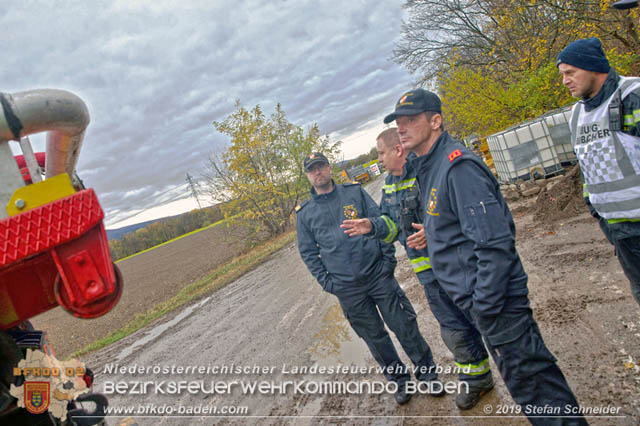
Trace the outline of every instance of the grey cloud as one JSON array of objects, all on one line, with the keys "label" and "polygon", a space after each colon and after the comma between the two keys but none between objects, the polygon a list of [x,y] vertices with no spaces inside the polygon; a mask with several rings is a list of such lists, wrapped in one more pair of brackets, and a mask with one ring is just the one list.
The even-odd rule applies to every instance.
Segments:
[{"label": "grey cloud", "polygon": [[229,143],[224,136],[217,133],[211,122],[222,120],[233,111],[236,98],[248,109],[260,103],[265,114],[271,114],[276,103],[281,103],[291,122],[304,127],[317,121],[323,133],[345,137],[387,114],[402,91],[409,87],[411,77],[388,59],[403,16],[401,5],[392,6],[369,0],[348,2],[299,0],[295,2],[233,1],[191,1],[179,7],[173,1],[153,1],[79,2],[24,2],[0,14],[5,48],[0,76],[3,91],[11,92],[45,87],[62,88],[78,94],[87,103],[92,117],[78,165],[79,173],[97,192],[110,217],[131,209],[153,206],[156,194],[183,184],[186,172],[195,173],[203,168],[208,153]]}]

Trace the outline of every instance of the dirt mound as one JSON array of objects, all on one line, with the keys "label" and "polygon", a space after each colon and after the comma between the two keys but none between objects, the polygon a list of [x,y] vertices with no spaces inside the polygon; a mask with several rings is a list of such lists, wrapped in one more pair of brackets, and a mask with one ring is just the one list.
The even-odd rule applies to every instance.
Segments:
[{"label": "dirt mound", "polygon": [[584,212],[586,208],[584,202],[582,195],[582,178],[578,164],[568,171],[564,177],[557,183],[549,188],[544,188],[538,196],[534,208],[534,221],[542,223],[548,223],[569,218]]}]

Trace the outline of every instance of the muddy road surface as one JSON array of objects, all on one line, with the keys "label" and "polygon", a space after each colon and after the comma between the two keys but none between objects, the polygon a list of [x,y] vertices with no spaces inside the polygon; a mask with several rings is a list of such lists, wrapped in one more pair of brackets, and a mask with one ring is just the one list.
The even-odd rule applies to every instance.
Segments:
[{"label": "muddy road surface", "polygon": [[[301,260],[295,244],[291,244],[253,271],[223,289],[105,349],[82,359],[95,370],[97,387],[108,394],[112,408],[133,411],[119,416],[133,415],[140,425],[276,424],[493,425],[529,424],[518,414],[493,363],[496,386],[473,410],[461,412],[456,408],[453,394],[438,398],[418,394],[405,406],[397,406],[391,393],[367,392],[367,387],[385,383],[382,375],[375,371],[376,364],[363,342],[354,334],[342,314],[336,298],[322,291]],[[588,419],[594,425],[636,425],[640,423],[640,368],[635,364],[640,358],[640,310],[633,300],[612,249],[586,210],[565,220],[541,223],[533,218],[533,198],[512,205],[518,228],[518,248],[528,274],[532,306],[545,339],[583,407],[608,412]],[[442,342],[439,329],[402,248],[398,247],[397,277],[417,311],[420,328],[443,371],[439,378],[446,382],[456,382],[452,357]],[[346,394],[332,393],[326,383],[355,383]],[[175,390],[169,382],[182,382],[203,388]],[[379,179],[367,188],[377,197],[383,180]],[[108,424],[115,424],[120,417],[108,417]],[[404,362],[411,365],[395,340]]]}]

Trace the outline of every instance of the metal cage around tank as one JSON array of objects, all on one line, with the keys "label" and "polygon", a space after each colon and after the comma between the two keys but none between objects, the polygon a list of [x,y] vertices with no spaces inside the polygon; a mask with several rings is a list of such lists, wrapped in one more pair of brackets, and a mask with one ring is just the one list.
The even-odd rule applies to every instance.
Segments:
[{"label": "metal cage around tank", "polygon": [[534,119],[522,123],[487,137],[487,141],[493,160],[498,179],[502,183],[511,183],[519,179],[528,180],[535,177],[546,177],[555,175],[564,171],[564,166],[575,164],[577,160],[571,144],[569,121],[571,113],[571,105],[548,112]]}]

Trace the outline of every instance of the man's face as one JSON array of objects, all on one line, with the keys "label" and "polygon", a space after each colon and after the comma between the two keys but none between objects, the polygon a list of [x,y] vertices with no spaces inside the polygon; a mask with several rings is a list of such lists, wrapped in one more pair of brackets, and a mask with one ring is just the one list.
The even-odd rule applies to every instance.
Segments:
[{"label": "man's face", "polygon": [[428,121],[425,112],[410,116],[396,116],[396,123],[400,141],[405,150],[414,151],[420,146],[428,141],[432,134],[432,129],[429,120]]},{"label": "man's face", "polygon": [[377,139],[377,145],[378,159],[380,164],[388,170],[393,175],[397,175],[401,174],[405,160],[402,154],[402,147],[400,146],[388,147],[382,139]]},{"label": "man's face", "polygon": [[596,94],[599,89],[596,77],[596,73],[579,68],[562,62],[557,68],[562,76],[562,82],[569,90],[572,96],[576,98],[590,98]]},{"label": "man's face", "polygon": [[331,180],[331,169],[329,163],[317,163],[312,165],[306,173],[307,178],[313,187],[318,188],[318,187],[323,188],[330,184]]}]

